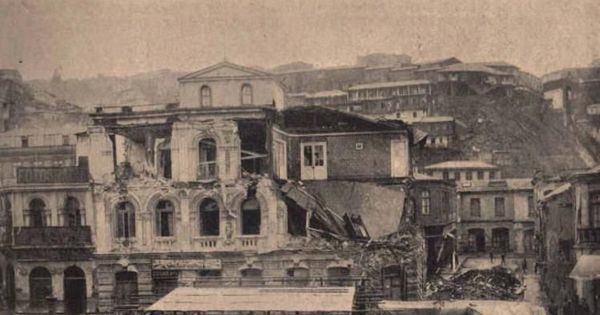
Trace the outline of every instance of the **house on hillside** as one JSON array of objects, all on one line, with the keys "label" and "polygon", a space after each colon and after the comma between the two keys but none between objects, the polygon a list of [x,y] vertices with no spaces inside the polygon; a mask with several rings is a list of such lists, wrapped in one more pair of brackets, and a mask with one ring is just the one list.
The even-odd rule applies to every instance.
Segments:
[{"label": "house on hillside", "polygon": [[428,135],[425,146],[431,148],[452,148],[457,137],[456,122],[453,117],[443,116],[427,116],[418,118],[404,117],[399,118],[413,127],[426,132]]},{"label": "house on hillside", "polygon": [[[445,95],[454,96],[483,95],[493,93],[504,96],[510,96],[514,90],[516,82],[514,74],[507,72],[497,70],[498,66],[494,67],[489,65],[478,63],[462,63],[450,65],[438,71],[439,77],[438,81],[440,91],[443,91]],[[499,67],[502,69],[506,67]]]}]

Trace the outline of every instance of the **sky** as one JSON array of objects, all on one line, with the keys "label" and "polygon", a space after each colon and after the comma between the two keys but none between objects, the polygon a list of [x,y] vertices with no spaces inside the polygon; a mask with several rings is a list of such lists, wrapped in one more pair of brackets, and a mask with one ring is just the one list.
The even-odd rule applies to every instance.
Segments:
[{"label": "sky", "polygon": [[25,79],[49,78],[58,68],[63,78],[80,78],[108,75],[124,76],[167,68],[179,71],[194,71],[226,59],[239,64],[267,68],[294,61],[303,61],[321,66],[354,65],[357,56],[372,53],[404,53],[413,57],[414,62],[455,56],[464,61],[506,61],[537,75],[567,67],[584,66],[600,56],[600,0],[378,0],[265,0],[261,1],[121,0],[84,0],[20,1],[0,0],[0,68],[17,68]]}]

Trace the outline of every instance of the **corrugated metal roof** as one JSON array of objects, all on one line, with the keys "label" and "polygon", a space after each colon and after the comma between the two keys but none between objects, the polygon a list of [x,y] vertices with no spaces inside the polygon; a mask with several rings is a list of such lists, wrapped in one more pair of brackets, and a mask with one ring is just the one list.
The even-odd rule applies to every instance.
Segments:
[{"label": "corrugated metal roof", "polygon": [[427,85],[432,83],[427,80],[408,80],[406,81],[384,82],[364,84],[356,85],[348,88],[349,91],[365,89],[385,88],[392,87],[412,86],[419,85]]},{"label": "corrugated metal roof", "polygon": [[354,287],[332,287],[298,288],[284,287],[272,288],[262,287],[258,288],[252,287],[235,287],[203,288],[181,287],[173,290],[167,295],[146,309],[146,311],[227,311],[231,312],[240,311],[254,311],[313,312],[351,312],[355,290]]}]

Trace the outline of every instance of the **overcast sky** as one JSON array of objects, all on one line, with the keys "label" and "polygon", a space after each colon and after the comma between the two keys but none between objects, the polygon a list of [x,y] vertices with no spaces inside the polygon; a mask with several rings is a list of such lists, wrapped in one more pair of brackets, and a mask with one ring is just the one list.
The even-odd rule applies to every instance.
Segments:
[{"label": "overcast sky", "polygon": [[0,68],[18,68],[26,79],[49,78],[55,69],[61,67],[63,78],[77,78],[104,75],[126,75],[167,68],[184,71],[192,71],[226,59],[241,64],[268,67],[299,60],[323,66],[353,64],[357,55],[380,52],[409,54],[416,61],[455,56],[464,61],[505,60],[537,75],[562,68],[589,64],[592,59],[600,57],[600,0],[472,0],[450,1],[409,0],[379,1],[373,0],[285,1],[281,0],[249,1],[164,1],[160,0],[112,1],[57,0],[47,1],[18,1],[0,0]]}]

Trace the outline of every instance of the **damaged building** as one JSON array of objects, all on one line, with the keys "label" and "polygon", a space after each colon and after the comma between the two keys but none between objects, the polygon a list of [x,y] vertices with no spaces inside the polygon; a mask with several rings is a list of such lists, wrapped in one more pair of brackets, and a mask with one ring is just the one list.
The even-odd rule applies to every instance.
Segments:
[{"label": "damaged building", "polygon": [[[99,107],[90,115],[92,124],[58,146],[69,156],[68,168],[49,169],[35,163],[25,170],[16,167],[17,183],[3,187],[2,206],[6,214],[2,274],[10,285],[7,295],[17,303],[16,313],[45,312],[54,298],[59,301],[59,312],[67,310],[95,312],[144,309],[177,287],[318,286],[352,286],[360,282],[371,297],[414,300],[422,298],[425,261],[424,242],[419,231],[413,228],[415,205],[409,196],[411,133],[406,126],[384,124],[349,114],[316,107],[286,110],[283,89],[269,73],[225,62],[179,78],[181,102],[158,105]],[[56,174],[71,171],[70,177]],[[359,298],[363,306],[371,302]],[[32,178],[20,183],[19,178]]]}]

